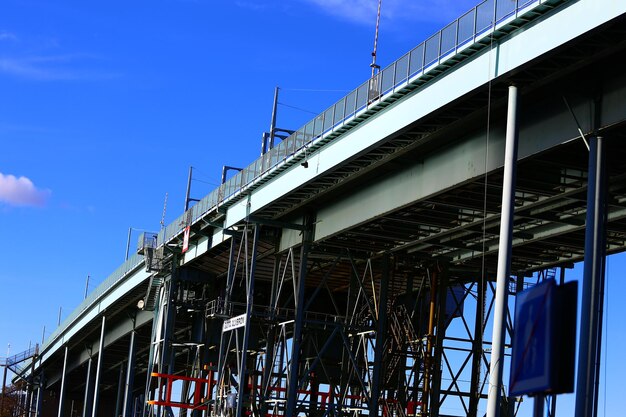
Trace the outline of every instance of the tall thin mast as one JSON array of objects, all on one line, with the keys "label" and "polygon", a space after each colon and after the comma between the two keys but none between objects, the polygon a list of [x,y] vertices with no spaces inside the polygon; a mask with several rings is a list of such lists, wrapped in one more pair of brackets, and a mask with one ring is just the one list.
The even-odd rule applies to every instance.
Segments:
[{"label": "tall thin mast", "polygon": [[370,65],[371,69],[371,77],[373,78],[376,74],[377,70],[379,70],[380,66],[376,64],[377,50],[378,39],[381,9],[382,0],[379,0],[378,5],[376,24],[375,33],[374,45],[372,53],[372,61]]}]

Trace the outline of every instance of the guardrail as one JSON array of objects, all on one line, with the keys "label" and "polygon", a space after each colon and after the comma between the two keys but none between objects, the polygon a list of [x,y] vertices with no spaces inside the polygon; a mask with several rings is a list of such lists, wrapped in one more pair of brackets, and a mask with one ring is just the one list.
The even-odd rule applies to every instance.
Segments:
[{"label": "guardrail", "polygon": [[143,255],[134,254],[119,267],[91,292],[88,295],[70,315],[64,319],[60,326],[51,333],[41,347],[41,351],[43,351],[75,320],[85,311],[89,309],[94,302],[100,298],[100,296],[119,281],[123,280],[127,274],[135,269],[143,263]]},{"label": "guardrail", "polygon": [[[510,19],[521,16],[542,5],[565,3],[572,0],[484,0],[470,10],[369,79],[288,137],[272,149],[213,191],[159,232],[157,240],[159,246],[168,242],[182,231],[187,224],[196,222],[209,211],[226,202],[272,170],[297,156],[317,140],[343,126],[370,108],[386,100],[394,93],[433,70],[440,64],[494,31],[501,24],[505,24]],[[48,338],[41,348],[43,352],[69,325],[95,302],[100,296],[143,262],[143,256],[133,255],[96,288],[63,322]]]},{"label": "guardrail", "polygon": [[543,4],[562,3],[569,0],[484,0],[473,8],[385,68],[324,111],[259,158],[210,193],[160,232],[158,236],[159,245],[168,242],[181,231],[188,222],[194,223],[210,210],[223,203],[243,190],[270,171],[300,153],[321,137],[341,127],[369,108],[387,99],[392,94],[405,87],[414,80],[426,74],[445,60],[455,55],[464,48],[475,43],[481,37],[487,35],[497,28],[498,24],[521,15]]}]

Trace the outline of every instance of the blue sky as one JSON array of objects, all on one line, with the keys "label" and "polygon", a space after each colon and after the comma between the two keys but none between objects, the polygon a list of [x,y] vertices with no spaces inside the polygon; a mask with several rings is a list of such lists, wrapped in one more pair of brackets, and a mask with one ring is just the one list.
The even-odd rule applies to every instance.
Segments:
[{"label": "blue sky", "polygon": [[[191,197],[201,198],[218,184],[222,165],[246,166],[259,155],[261,134],[269,128],[274,86],[282,87],[277,126],[293,130],[362,82],[369,76],[377,0],[247,0],[57,1],[3,0],[0,6],[0,334],[0,357],[5,355],[8,342],[14,354],[41,340],[44,325],[48,335],[56,326],[60,306],[64,318],[83,298],[87,274],[91,276],[91,290],[123,261],[128,228],[158,230],[165,196],[168,192],[166,224],[182,213],[188,166],[196,167]],[[378,59],[383,67],[476,4],[478,0],[383,0]]]}]

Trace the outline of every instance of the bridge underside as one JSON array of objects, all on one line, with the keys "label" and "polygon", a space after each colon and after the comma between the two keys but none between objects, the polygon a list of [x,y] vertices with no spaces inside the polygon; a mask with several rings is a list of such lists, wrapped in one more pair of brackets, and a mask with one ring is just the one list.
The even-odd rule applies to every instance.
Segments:
[{"label": "bridge underside", "polygon": [[[137,416],[144,406],[158,414],[173,406],[164,389],[169,385],[185,392],[183,402],[197,407],[189,415],[217,415],[225,409],[262,416],[307,415],[479,415],[485,404],[495,274],[499,238],[503,175],[501,165],[492,166],[491,154],[502,152],[502,143],[495,139],[505,130],[507,87],[513,82],[520,88],[520,160],[518,164],[510,294],[563,272],[584,257],[588,164],[589,154],[565,102],[569,103],[586,132],[591,131],[593,102],[602,106],[599,130],[606,146],[607,194],[607,251],[612,254],[626,249],[626,87],[626,77],[617,65],[626,48],[626,21],[622,18],[466,95],[264,208],[227,231],[230,237],[182,266],[180,249],[173,246],[154,275],[163,278],[163,291],[149,311],[137,310],[137,302],[145,297],[149,283],[136,288],[112,311],[105,311],[107,329],[115,329],[105,342],[100,383],[100,415],[119,415],[127,374],[135,375],[126,416]],[[80,413],[90,402],[89,350],[96,361],[101,322],[86,327],[68,346],[75,359],[66,369],[64,411]],[[63,374],[63,352],[59,351],[45,366],[46,404],[56,404]],[[212,234],[222,215],[217,212],[214,219],[192,233],[192,243]],[[222,332],[225,318],[244,316],[247,325]],[[193,386],[205,380],[200,398],[193,398]],[[415,188],[424,189],[425,197],[414,198]],[[468,141],[476,145],[472,151],[461,144]],[[167,375],[196,378],[186,382]],[[505,402],[512,410],[521,403]],[[135,348],[129,355],[132,334]],[[466,160],[480,161],[468,167]]]}]

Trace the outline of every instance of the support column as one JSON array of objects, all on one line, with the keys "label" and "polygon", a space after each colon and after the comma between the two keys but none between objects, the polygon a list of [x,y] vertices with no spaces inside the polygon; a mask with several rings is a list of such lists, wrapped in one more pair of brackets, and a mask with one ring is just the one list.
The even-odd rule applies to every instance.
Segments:
[{"label": "support column", "polygon": [[119,366],[119,373],[117,391],[116,397],[115,416],[116,417],[120,416],[122,411],[124,395],[124,380],[125,382],[124,373],[124,361]]},{"label": "support column", "polygon": [[103,314],[101,324],[101,331],[99,344],[98,357],[96,368],[96,374],[94,384],[94,393],[92,413],[92,417],[98,417],[98,415],[99,387],[100,377],[104,351],[104,339],[105,331],[106,317]]},{"label": "support column", "polygon": [[[237,238],[240,234],[239,233],[231,235],[228,269],[226,281],[226,288],[224,296],[224,301],[223,310],[220,312],[225,316],[229,316],[233,313],[229,305],[232,295],[233,284],[236,271],[235,268],[235,254],[237,247]],[[227,364],[227,360],[228,353],[225,349],[226,338],[223,330],[220,334],[220,338],[218,360],[218,390],[214,407],[214,410],[218,411],[222,409],[224,400],[219,390],[221,385],[224,384]],[[240,238],[244,239],[247,237],[243,236]]]},{"label": "support column", "polygon": [[510,86],[509,91],[504,169],[500,233],[498,254],[497,277],[494,312],[493,335],[488,394],[487,417],[498,417],[500,413],[502,389],[502,372],[503,368],[508,290],[508,282],[510,274],[515,193],[518,133],[517,114],[518,94],[516,86]]},{"label": "support column", "polygon": [[31,377],[27,386],[27,392],[25,404],[25,416],[27,417],[31,417],[32,411],[33,392],[32,379],[32,374]]},{"label": "support column", "polygon": [[172,271],[168,286],[167,284],[167,303],[165,306],[166,310],[164,316],[163,338],[159,371],[168,374],[174,374],[174,351],[172,347],[173,337],[173,331],[176,319],[176,299],[178,291],[178,272],[176,266],[177,259],[174,259],[172,263]]},{"label": "support column", "polygon": [[43,396],[44,379],[44,375],[43,371],[42,371],[39,376],[38,386],[37,393],[37,398],[35,408],[35,417],[40,417],[41,415],[42,404],[43,400],[42,396]]},{"label": "support column", "polygon": [[478,407],[481,395],[480,388],[481,383],[480,378],[482,366],[483,343],[485,304],[485,284],[482,278],[477,281],[477,293],[475,317],[474,336],[472,344],[472,366],[469,411],[469,417],[477,417],[478,411]]},{"label": "support column", "polygon": [[304,308],[305,302],[304,298],[305,292],[305,283],[307,272],[308,255],[312,238],[312,221],[310,216],[306,216],[304,223],[305,229],[303,233],[299,264],[297,293],[294,329],[291,350],[291,359],[288,386],[287,397],[286,416],[295,416],[296,412],[298,396],[297,391],[298,387],[300,358],[303,328],[304,324]]},{"label": "support column", "polygon": [[369,416],[379,416],[380,383],[382,379],[384,347],[385,341],[387,335],[388,293],[390,269],[390,257],[389,253],[384,253],[382,263],[382,271],[380,283],[379,308],[378,313],[375,343],[374,360],[371,389],[369,405]]},{"label": "support column", "polygon": [[589,163],[584,264],[583,293],[582,297],[578,368],[576,388],[576,417],[591,417],[596,415],[597,409],[597,393],[598,385],[597,370],[599,369],[601,352],[600,345],[602,329],[600,324],[602,319],[602,306],[606,242],[605,229],[606,210],[605,205],[605,180],[603,139],[598,136],[589,137]]},{"label": "support column", "polygon": [[431,368],[432,376],[430,407],[430,416],[439,417],[440,395],[442,376],[442,369],[441,371],[443,352],[443,344],[445,337],[447,324],[446,315],[446,306],[448,290],[448,274],[446,269],[438,273],[439,279],[437,298],[437,313],[436,336]]},{"label": "support column", "polygon": [[127,369],[124,390],[124,400],[123,404],[122,417],[132,417],[133,395],[134,378],[136,361],[135,352],[135,348],[136,330],[133,330],[130,335],[129,350],[127,365]]},{"label": "support column", "polygon": [[3,409],[4,405],[4,400],[6,393],[6,383],[7,375],[8,365],[6,362],[4,366],[3,376],[2,393],[2,397],[0,397],[0,411]]},{"label": "support column", "polygon": [[256,224],[254,227],[253,238],[253,245],[252,254],[248,279],[247,290],[246,323],[244,329],[243,341],[240,354],[242,355],[240,364],[239,375],[239,383],[236,414],[236,417],[241,417],[244,415],[243,410],[244,394],[247,384],[247,361],[250,333],[254,294],[255,272],[256,266],[260,225]]},{"label": "support column", "polygon": [[[266,343],[265,365],[263,371],[261,386],[262,401],[260,406],[261,415],[264,416],[268,413],[268,405],[267,401],[271,393],[270,386],[272,371],[272,367],[275,354],[275,344],[277,332],[277,324],[271,324],[267,332]],[[281,256],[278,252],[280,242],[278,238],[275,244],[276,252],[274,263],[272,281],[270,300],[270,319],[274,319],[278,301],[278,293],[279,283],[281,276],[280,272]]]},{"label": "support column", "polygon": [[65,392],[66,388],[65,383],[67,367],[68,353],[69,348],[66,344],[64,352],[64,359],[62,372],[60,392],[59,396],[58,411],[58,417],[63,417],[63,410],[65,399]]},{"label": "support column", "polygon": [[430,402],[431,384],[432,373],[434,368],[432,359],[432,355],[434,334],[434,327],[436,311],[436,301],[438,278],[438,274],[436,271],[432,273],[429,286],[430,299],[429,304],[428,333],[427,332],[426,351],[424,357],[424,371],[421,416],[431,415],[429,406]]},{"label": "support column", "polygon": [[87,373],[85,387],[83,410],[82,417],[88,417],[93,406],[94,381],[93,364],[93,359],[90,354],[87,365]]}]

